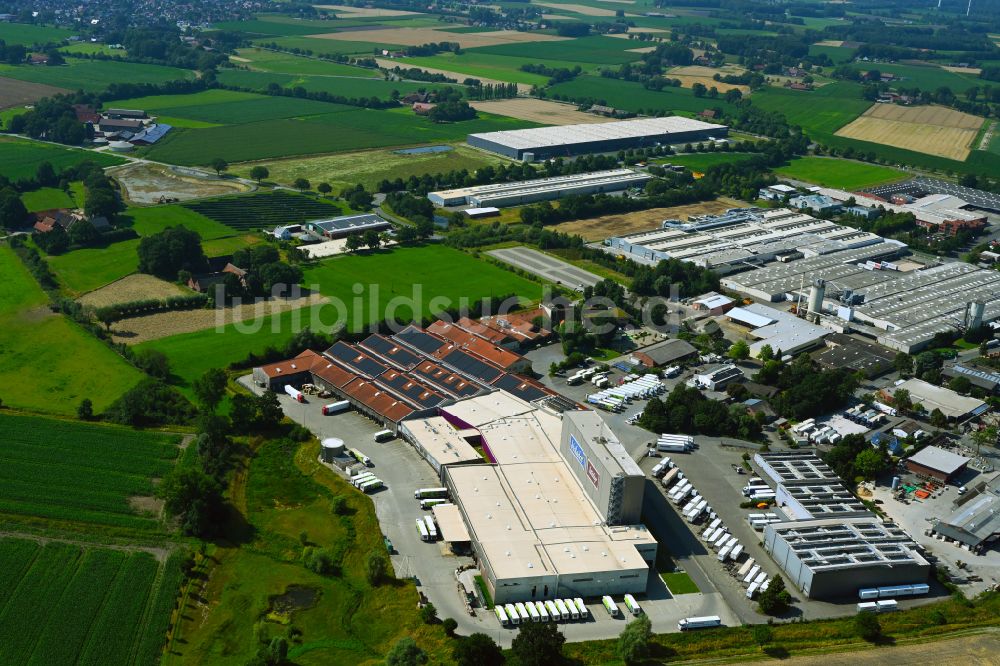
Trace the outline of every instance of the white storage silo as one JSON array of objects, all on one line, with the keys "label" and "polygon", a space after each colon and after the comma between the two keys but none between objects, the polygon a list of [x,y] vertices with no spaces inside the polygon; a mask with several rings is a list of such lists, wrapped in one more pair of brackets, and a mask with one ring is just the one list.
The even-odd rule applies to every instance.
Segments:
[{"label": "white storage silo", "polygon": [[328,463],[332,463],[336,458],[344,456],[346,451],[344,441],[339,438],[327,438],[322,440],[321,445],[321,457],[324,462]]}]

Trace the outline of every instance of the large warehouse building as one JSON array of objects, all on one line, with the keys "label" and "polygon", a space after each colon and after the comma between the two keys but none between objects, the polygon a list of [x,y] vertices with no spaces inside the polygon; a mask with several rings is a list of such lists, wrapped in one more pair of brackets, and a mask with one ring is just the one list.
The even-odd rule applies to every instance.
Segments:
[{"label": "large warehouse building", "polygon": [[856,597],[858,588],[926,582],[931,567],[909,535],[893,524],[885,523],[862,504],[843,484],[833,470],[812,453],[804,452],[757,453],[752,461],[764,480],[775,487],[777,504],[790,520],[770,524],[765,528],[764,547],[788,576],[791,584],[813,599]]},{"label": "large warehouse building", "polygon": [[462,205],[504,207],[556,199],[568,196],[620,191],[645,185],[653,176],[629,169],[608,170],[505,183],[500,183],[441,191],[430,192],[427,196],[432,203],[441,206],[458,206]]},{"label": "large warehouse building", "polygon": [[[466,440],[475,441],[492,464],[465,464],[459,461],[443,466],[443,482],[463,518],[477,564],[496,603],[645,592],[650,568],[656,563],[657,543],[643,525],[615,523],[616,519],[631,519],[642,502],[644,479],[641,472],[620,459],[621,449],[596,414],[543,409],[501,390],[440,407],[436,429],[445,421]],[[405,422],[408,430],[418,432],[426,428],[418,419]],[[586,459],[583,464],[568,442],[572,436]]]},{"label": "large warehouse building", "polygon": [[659,118],[647,118],[606,123],[570,125],[470,134],[467,139],[468,145],[520,160],[531,161],[578,155],[609,152],[722,138],[728,136],[728,127],[676,116]]}]

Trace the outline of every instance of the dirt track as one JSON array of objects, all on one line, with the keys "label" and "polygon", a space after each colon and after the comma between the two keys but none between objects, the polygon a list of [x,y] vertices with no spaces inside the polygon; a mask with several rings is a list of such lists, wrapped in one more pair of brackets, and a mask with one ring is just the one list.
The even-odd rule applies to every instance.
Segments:
[{"label": "dirt track", "polygon": [[609,122],[615,119],[578,111],[576,106],[545,100],[525,98],[483,101],[473,101],[470,105],[481,111],[549,125],[590,124]]},{"label": "dirt track", "polygon": [[663,220],[672,218],[686,220],[689,216],[721,212],[727,209],[746,205],[734,200],[722,197],[712,201],[668,208],[659,208],[642,211],[567,222],[556,225],[554,230],[564,233],[581,235],[588,242],[599,241],[611,236],[651,230],[659,227]]}]

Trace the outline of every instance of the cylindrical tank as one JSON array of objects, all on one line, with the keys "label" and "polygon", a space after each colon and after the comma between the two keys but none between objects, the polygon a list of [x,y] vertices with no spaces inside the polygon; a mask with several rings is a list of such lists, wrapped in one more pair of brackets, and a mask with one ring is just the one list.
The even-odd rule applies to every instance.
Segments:
[{"label": "cylindrical tank", "polygon": [[966,325],[968,330],[974,330],[980,328],[983,323],[983,318],[985,310],[985,302],[974,301],[967,304],[967,318]]},{"label": "cylindrical tank", "polygon": [[814,282],[810,289],[807,304],[807,312],[810,314],[821,314],[825,295],[825,281],[819,277]]},{"label": "cylindrical tank", "polygon": [[522,156],[523,162],[528,163],[533,163],[535,160],[535,154],[532,152],[525,152]]},{"label": "cylindrical tank", "polygon": [[110,144],[110,149],[114,152],[128,152],[132,151],[134,147],[131,143],[123,141],[111,141]]},{"label": "cylindrical tank", "polygon": [[321,455],[323,462],[332,463],[337,457],[341,457],[345,455],[345,445],[343,440],[339,438],[327,438],[322,440],[321,445]]},{"label": "cylindrical tank", "polygon": [[895,491],[898,487],[900,482],[900,477],[896,476],[895,475],[892,479],[891,484],[891,489]]}]

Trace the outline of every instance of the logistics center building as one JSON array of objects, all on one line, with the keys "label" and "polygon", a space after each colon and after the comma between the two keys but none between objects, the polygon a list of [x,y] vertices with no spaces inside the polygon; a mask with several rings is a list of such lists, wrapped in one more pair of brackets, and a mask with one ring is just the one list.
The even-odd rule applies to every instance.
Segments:
[{"label": "logistics center building", "polygon": [[467,137],[468,145],[519,160],[532,161],[586,154],[614,152],[632,149],[724,138],[728,135],[728,127],[676,116],[658,118],[647,118],[605,123],[556,126],[472,134]]},{"label": "logistics center building", "polygon": [[[501,390],[439,407],[439,416],[469,438],[472,431],[489,464],[450,464],[443,467],[443,482],[464,520],[478,566],[496,603],[645,592],[650,568],[655,565],[657,544],[644,525],[627,523],[641,510],[644,477],[633,461],[621,461],[623,450],[595,413],[572,410],[561,412],[532,404]],[[578,452],[571,452],[570,437],[577,442]],[[418,429],[422,426],[409,420],[409,429]]]},{"label": "logistics center building", "polygon": [[601,171],[542,178],[524,181],[491,184],[431,192],[427,196],[430,201],[439,206],[453,206],[470,205],[478,207],[505,207],[555,199],[567,196],[619,191],[644,185],[653,178],[648,174],[628,169],[614,169]]}]

